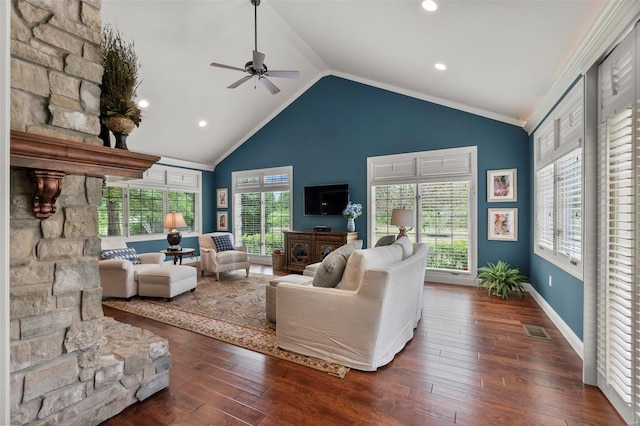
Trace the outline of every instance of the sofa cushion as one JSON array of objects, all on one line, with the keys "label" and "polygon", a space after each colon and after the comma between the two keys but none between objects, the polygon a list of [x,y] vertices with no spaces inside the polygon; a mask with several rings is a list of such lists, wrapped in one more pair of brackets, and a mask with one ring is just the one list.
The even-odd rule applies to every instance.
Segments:
[{"label": "sofa cushion", "polygon": [[140,261],[136,252],[135,248],[120,248],[118,249],[112,249],[102,250],[100,254],[100,259],[102,260],[117,259],[128,260],[135,264],[139,264]]},{"label": "sofa cushion", "polygon": [[403,254],[402,257],[403,260],[406,259],[412,255],[413,255],[413,245],[407,236],[403,236],[395,241],[393,244],[395,244],[401,246]]},{"label": "sofa cushion", "polygon": [[217,252],[230,251],[235,249],[228,234],[223,235],[218,235],[212,236],[213,241]]},{"label": "sofa cushion", "polygon": [[398,244],[394,244],[387,246],[375,247],[363,250],[356,250],[349,258],[346,266],[341,284],[341,289],[346,290],[357,290],[360,284],[363,275],[366,270],[372,268],[383,268],[402,261],[403,252],[402,247]]},{"label": "sofa cushion", "polygon": [[313,286],[320,287],[334,287],[341,281],[343,273],[349,257],[354,251],[362,248],[363,240],[358,240],[356,241],[339,247],[324,258],[313,277]]}]

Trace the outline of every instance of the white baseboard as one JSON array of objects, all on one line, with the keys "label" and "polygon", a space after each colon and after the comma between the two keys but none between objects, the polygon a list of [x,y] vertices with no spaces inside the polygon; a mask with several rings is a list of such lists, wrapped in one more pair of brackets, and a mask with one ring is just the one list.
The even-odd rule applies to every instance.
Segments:
[{"label": "white baseboard", "polygon": [[540,294],[536,290],[531,284],[525,283],[526,290],[531,294],[534,299],[551,320],[571,346],[581,359],[584,359],[583,355],[584,353],[584,347],[583,343],[580,339],[562,319]]}]

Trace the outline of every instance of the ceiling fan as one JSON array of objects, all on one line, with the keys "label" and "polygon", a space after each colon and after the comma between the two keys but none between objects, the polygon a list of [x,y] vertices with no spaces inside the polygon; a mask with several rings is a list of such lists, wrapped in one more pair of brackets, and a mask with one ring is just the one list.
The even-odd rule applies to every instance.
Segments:
[{"label": "ceiling fan", "polygon": [[299,71],[285,70],[269,70],[264,62],[265,55],[257,50],[257,6],[260,5],[261,0],[250,0],[251,4],[254,5],[254,22],[255,38],[254,36],[255,46],[253,53],[252,60],[246,63],[243,68],[226,65],[213,62],[209,65],[216,67],[235,70],[245,72],[249,74],[227,87],[233,89],[250,80],[255,77],[268,89],[271,94],[276,94],[281,90],[266,77],[299,78]]}]

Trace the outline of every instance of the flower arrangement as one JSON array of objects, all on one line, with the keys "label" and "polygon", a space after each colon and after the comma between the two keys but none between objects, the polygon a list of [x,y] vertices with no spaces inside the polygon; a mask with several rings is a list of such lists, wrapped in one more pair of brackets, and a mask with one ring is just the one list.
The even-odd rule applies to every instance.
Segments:
[{"label": "flower arrangement", "polygon": [[362,213],[363,208],[361,204],[357,203],[348,202],[348,203],[343,212],[343,216],[347,219],[355,219],[361,215]]}]

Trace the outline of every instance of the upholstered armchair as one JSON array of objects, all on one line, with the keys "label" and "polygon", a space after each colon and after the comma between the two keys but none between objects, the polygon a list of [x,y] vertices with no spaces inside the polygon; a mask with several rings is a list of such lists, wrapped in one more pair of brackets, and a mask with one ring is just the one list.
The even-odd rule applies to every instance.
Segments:
[{"label": "upholstered armchair", "polygon": [[202,234],[198,237],[201,261],[201,274],[203,277],[205,272],[216,273],[216,280],[219,280],[219,273],[224,272],[241,269],[246,269],[246,276],[249,276],[250,264],[248,256],[245,246],[239,246],[234,244],[233,234],[226,232],[216,232],[214,233]]},{"label": "upholstered armchair", "polygon": [[[103,296],[108,297],[129,298],[138,294],[138,273],[155,268],[163,264],[166,256],[162,253],[136,253],[134,249],[128,249],[123,238],[111,237],[102,239],[101,245],[102,250],[99,262],[99,269],[101,284],[103,291]],[[114,258],[106,259],[104,258],[112,256]]]}]

